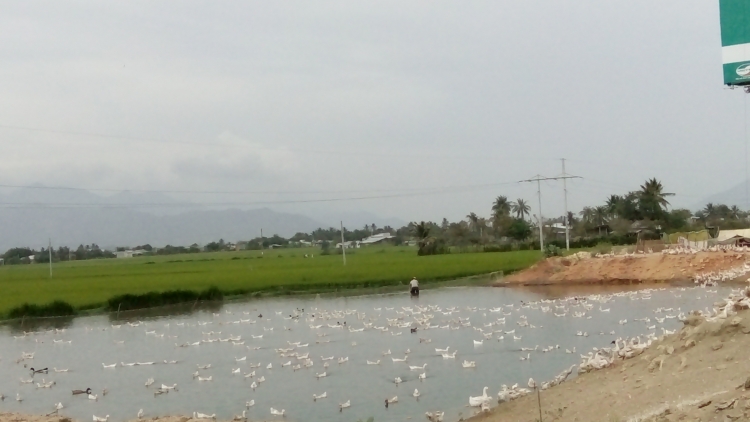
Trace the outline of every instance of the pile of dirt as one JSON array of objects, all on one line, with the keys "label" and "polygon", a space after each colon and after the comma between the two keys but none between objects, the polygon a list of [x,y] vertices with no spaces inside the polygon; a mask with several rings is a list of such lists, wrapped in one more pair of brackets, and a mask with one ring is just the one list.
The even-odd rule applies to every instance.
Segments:
[{"label": "pile of dirt", "polygon": [[695,254],[681,255],[649,254],[624,255],[584,258],[578,256],[559,258],[561,257],[548,258],[525,270],[507,277],[494,285],[501,286],[517,284],[525,285],[544,284],[623,284],[681,282],[692,281],[696,275],[733,269],[744,265],[750,254],[723,252],[700,252]]},{"label": "pile of dirt", "polygon": [[[609,368],[584,374],[541,393],[543,421],[614,422],[722,421],[750,420],[750,357],[747,352],[750,348],[750,311],[743,311],[720,322],[706,322],[703,317],[691,316],[680,331],[654,343],[641,355],[629,360],[617,361]],[[536,393],[510,402],[501,404],[491,411],[474,417],[472,421],[492,422],[509,421],[531,422],[540,419]]]}]

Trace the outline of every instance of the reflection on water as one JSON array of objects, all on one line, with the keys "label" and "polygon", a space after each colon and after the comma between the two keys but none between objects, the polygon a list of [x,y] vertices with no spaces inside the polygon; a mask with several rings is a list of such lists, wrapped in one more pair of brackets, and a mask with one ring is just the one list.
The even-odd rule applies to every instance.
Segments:
[{"label": "reflection on water", "polygon": [[[43,320],[35,330],[60,329],[19,337],[17,326],[0,329],[0,392],[11,398],[20,393],[24,401],[5,400],[4,410],[32,413],[51,413],[54,403],[63,402],[62,414],[82,421],[109,414],[113,422],[133,419],[141,408],[147,417],[170,414],[215,413],[219,419],[230,419],[244,410],[246,401],[255,400],[255,406],[247,410],[250,420],[272,419],[268,408],[285,409],[289,421],[350,421],[373,416],[377,422],[422,419],[426,410],[445,410],[447,421],[467,414],[468,395],[480,395],[485,385],[495,395],[502,384],[525,383],[529,377],[545,381],[579,360],[578,354],[610,343],[614,338],[677,329],[679,312],[705,308],[727,293],[721,289],[667,288],[650,292],[631,286],[579,286],[563,289],[554,285],[521,289],[495,288],[447,288],[423,291],[421,297],[413,299],[407,293],[350,297],[308,297],[276,298],[224,304],[188,305],[126,313],[62,320]],[[606,295],[630,290],[603,303],[593,300],[540,305],[533,302],[571,296]],[[282,357],[273,349],[291,348],[290,343],[309,344],[293,352],[310,356],[314,366],[293,371],[293,366],[305,362],[292,356]],[[34,382],[56,381],[51,390],[19,382],[31,377],[25,366],[50,367],[50,374],[34,376]],[[97,401],[71,395],[71,390],[91,387],[99,396]],[[411,333],[408,326],[431,315],[430,328]],[[154,397],[155,386],[176,384],[179,390]],[[447,347],[458,352],[455,359],[443,359],[434,349]],[[530,361],[521,361],[521,348],[538,346]],[[425,365],[426,380],[418,379],[422,370],[413,371],[408,367]],[[461,368],[463,360],[476,361],[476,369]],[[384,400],[398,395],[399,401],[385,409]],[[34,359],[16,363],[23,353],[34,353]],[[304,308],[304,315],[297,322],[288,316]],[[351,400],[351,407],[339,413],[338,404]],[[250,385],[261,376],[266,379],[254,391]],[[314,402],[311,396],[325,392],[328,398]],[[212,381],[200,381],[192,376],[196,372]],[[585,301],[593,305],[588,312],[579,305]],[[148,378],[156,380],[152,387],[143,386]],[[660,307],[672,309],[655,315],[654,310]],[[421,393],[418,401],[411,396],[415,388]],[[544,354],[541,349],[549,346],[560,346]],[[651,318],[649,322],[634,322],[635,318]],[[339,323],[360,331],[337,328]],[[31,322],[25,320],[23,328],[29,331]],[[349,360],[339,365],[336,359],[345,357]],[[328,376],[318,379],[315,375],[324,371]],[[381,361],[379,365],[367,365],[367,361]],[[526,318],[529,327],[517,325]],[[573,317],[575,312],[585,312],[585,316]],[[576,336],[577,331],[586,332],[589,336]],[[484,340],[482,345],[474,347],[474,341]],[[391,361],[407,357],[406,363]],[[482,336],[495,331],[489,340]],[[137,362],[154,364],[128,366]],[[116,363],[116,369],[102,368]],[[197,369],[210,363],[211,369]],[[662,325],[654,318],[665,318]],[[399,376],[404,383],[393,382]]]}]

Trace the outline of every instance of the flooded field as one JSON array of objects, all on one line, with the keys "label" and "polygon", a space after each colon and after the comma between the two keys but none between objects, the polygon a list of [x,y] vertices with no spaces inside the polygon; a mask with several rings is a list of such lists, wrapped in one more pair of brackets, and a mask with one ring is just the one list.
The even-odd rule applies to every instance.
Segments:
[{"label": "flooded field", "polygon": [[[111,421],[133,420],[142,408],[144,417],[201,413],[228,420],[245,411],[250,420],[282,419],[271,414],[271,408],[285,412],[285,421],[354,421],[374,417],[376,421],[422,420],[425,411],[445,410],[447,421],[472,414],[467,397],[481,395],[485,385],[494,396],[503,384],[525,383],[529,377],[545,381],[581,359],[579,354],[607,345],[618,337],[657,335],[680,327],[679,313],[709,307],[726,293],[726,289],[676,288],[624,291],[616,288],[575,289],[448,288],[423,291],[420,298],[412,299],[406,294],[329,298],[282,298],[217,305],[205,309],[179,308],[116,316],[102,316],[54,321],[58,328],[23,326],[5,327],[0,330],[0,392],[7,397],[0,404],[4,411],[44,414],[54,411],[56,402],[64,405],[59,414],[83,421],[108,415]],[[94,396],[72,395],[72,390],[89,388]],[[30,368],[48,368],[48,373],[31,374]],[[386,408],[385,400],[399,398]],[[348,402],[351,406],[341,409],[339,405]],[[314,402],[313,396],[326,395]]]}]

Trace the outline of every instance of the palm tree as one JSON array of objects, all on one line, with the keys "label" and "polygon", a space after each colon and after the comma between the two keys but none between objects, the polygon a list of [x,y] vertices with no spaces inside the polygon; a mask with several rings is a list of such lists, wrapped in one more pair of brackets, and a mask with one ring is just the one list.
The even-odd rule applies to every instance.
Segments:
[{"label": "palm tree", "polygon": [[429,237],[430,233],[430,229],[429,224],[423,221],[418,224],[414,225],[413,233],[416,238],[421,242],[425,240]]},{"label": "palm tree", "polygon": [[513,213],[515,213],[517,218],[524,219],[525,221],[525,216],[530,215],[530,207],[524,200],[519,198],[516,202],[511,204],[511,208]]},{"label": "palm tree", "polygon": [[703,210],[703,213],[707,219],[709,219],[715,216],[716,212],[716,211],[715,207],[713,203],[707,203],[707,204]]},{"label": "palm tree", "polygon": [[593,208],[588,206],[581,209],[583,210],[578,213],[581,217],[583,222],[589,223],[593,221],[595,213]]},{"label": "palm tree", "polygon": [[479,217],[474,213],[472,212],[466,216],[471,231],[473,232],[477,232],[478,230],[478,225]]},{"label": "palm tree", "polygon": [[511,211],[511,206],[506,196],[498,196],[495,200],[492,207],[493,216],[496,218],[509,215]]},{"label": "palm tree", "polygon": [[642,185],[640,187],[641,189],[639,193],[639,207],[644,217],[649,217],[653,220],[659,219],[670,204],[666,199],[667,196],[673,196],[673,193],[667,193],[663,192],[663,185],[657,179],[653,178],[648,180]]},{"label": "palm tree", "polygon": [[734,205],[730,208],[729,213],[730,217],[733,219],[739,219],[741,215],[742,212],[741,211],[736,205]]},{"label": "palm tree", "polygon": [[618,217],[619,211],[618,209],[623,199],[620,195],[610,195],[606,202],[606,205],[605,205],[609,215],[613,217]]}]

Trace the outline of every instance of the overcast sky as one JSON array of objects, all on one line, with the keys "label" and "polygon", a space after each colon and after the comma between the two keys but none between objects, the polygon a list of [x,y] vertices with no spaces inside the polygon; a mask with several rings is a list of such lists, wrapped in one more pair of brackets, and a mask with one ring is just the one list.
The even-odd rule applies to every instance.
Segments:
[{"label": "overcast sky", "polygon": [[[708,196],[742,182],[746,173],[745,94],[723,88],[718,1],[699,0],[372,1],[199,2],[150,0],[121,2],[79,1],[0,2],[0,138],[1,148],[0,184],[69,186],[102,189],[276,192],[259,194],[192,193],[171,196],[196,202],[242,203],[252,209],[254,203],[376,196],[396,197],[329,203],[274,204],[269,207],[306,213],[315,210],[363,210],[404,219],[459,219],[472,211],[487,217],[495,195],[527,199],[537,214],[535,185],[513,183],[536,175],[559,176],[562,157],[567,159],[567,172],[585,178],[568,183],[570,209],[599,204],[611,193],[625,193],[652,176],[662,180],[674,206],[691,206]],[[542,185],[544,216],[562,214],[562,184],[548,181]],[[743,197],[736,204],[750,208]]]}]

